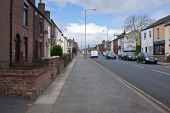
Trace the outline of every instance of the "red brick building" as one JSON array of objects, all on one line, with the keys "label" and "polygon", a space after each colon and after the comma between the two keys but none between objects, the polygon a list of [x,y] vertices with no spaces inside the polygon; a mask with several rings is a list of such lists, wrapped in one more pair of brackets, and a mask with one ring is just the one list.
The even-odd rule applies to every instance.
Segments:
[{"label": "red brick building", "polygon": [[[5,64],[5,66],[9,67],[13,62],[18,64],[19,63],[28,62],[32,62],[33,56],[33,36],[34,38],[33,32],[33,28],[34,24],[32,23],[34,22],[33,20],[35,8],[34,9],[35,4],[35,0],[19,0],[21,1],[15,0],[1,0],[0,3],[0,13],[4,15],[0,17],[1,18],[0,22],[1,21],[0,25],[5,26],[0,28],[1,32],[0,37],[1,37],[0,44],[0,48],[1,52],[0,55],[1,65],[3,65]],[[3,30],[4,28],[5,30],[5,31]]]},{"label": "red brick building", "polygon": [[0,30],[0,52],[0,67],[9,67],[13,65],[14,64],[25,64],[23,63],[29,64],[34,62],[35,61],[44,57],[44,43],[45,45],[44,38],[44,20],[51,24],[50,28],[50,32],[47,33],[50,35],[50,43],[52,43],[54,38],[54,34],[55,30],[51,27],[56,23],[52,22],[51,21],[50,16],[50,12],[45,10],[45,4],[40,1],[39,5],[38,3],[38,9],[35,5],[35,0],[1,0],[0,3],[0,12],[3,16],[0,16],[0,26],[2,26]]}]

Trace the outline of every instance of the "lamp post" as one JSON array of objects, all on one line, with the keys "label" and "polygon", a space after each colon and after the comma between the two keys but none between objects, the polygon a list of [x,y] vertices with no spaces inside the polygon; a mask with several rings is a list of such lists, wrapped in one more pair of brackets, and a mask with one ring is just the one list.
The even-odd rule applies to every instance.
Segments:
[{"label": "lamp post", "polygon": [[91,11],[90,10],[96,11],[96,9],[85,9],[85,53],[84,53],[86,57],[86,51],[87,53],[86,46],[86,17],[87,11]]}]

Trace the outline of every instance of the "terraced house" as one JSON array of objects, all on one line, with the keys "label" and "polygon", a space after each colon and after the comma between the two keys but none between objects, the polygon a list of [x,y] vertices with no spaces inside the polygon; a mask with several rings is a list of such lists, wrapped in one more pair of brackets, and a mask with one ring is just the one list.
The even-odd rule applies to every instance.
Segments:
[{"label": "terraced house", "polygon": [[170,21],[170,15],[166,17],[165,17],[161,19],[160,19],[142,31],[142,51],[144,52],[148,52],[152,53],[157,57],[159,61],[167,61],[170,54],[170,35],[169,37],[170,33],[169,23]]},{"label": "terraced house", "polygon": [[[30,97],[34,97],[39,95],[51,82],[57,75],[59,71],[62,64],[57,62],[61,59],[58,57],[51,58],[50,54],[50,50],[53,45],[56,44],[59,39],[63,36],[61,31],[50,17],[50,11],[45,10],[45,3],[40,0],[37,8],[35,4],[35,0],[0,0],[0,14],[1,12],[0,21],[0,53],[0,94],[15,95]],[[67,43],[64,44],[67,45]]]}]

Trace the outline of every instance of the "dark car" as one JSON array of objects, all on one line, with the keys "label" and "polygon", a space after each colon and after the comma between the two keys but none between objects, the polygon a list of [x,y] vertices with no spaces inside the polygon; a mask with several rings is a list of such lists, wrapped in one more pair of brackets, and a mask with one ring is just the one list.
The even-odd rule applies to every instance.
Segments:
[{"label": "dark car", "polygon": [[137,63],[140,63],[141,62],[145,64],[150,63],[157,64],[157,58],[154,57],[153,54],[149,53],[140,53],[137,58]]},{"label": "dark car", "polygon": [[113,52],[110,51],[106,53],[106,59],[116,59],[116,54]]},{"label": "dark car", "polygon": [[133,61],[137,60],[137,57],[135,53],[133,52],[127,52],[124,57],[123,59],[125,60],[132,61],[133,59]]}]

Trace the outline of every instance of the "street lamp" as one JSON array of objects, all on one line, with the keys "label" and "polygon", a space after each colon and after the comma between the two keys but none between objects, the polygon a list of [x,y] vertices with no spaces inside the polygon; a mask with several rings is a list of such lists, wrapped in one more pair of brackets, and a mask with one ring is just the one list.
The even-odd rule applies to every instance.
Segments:
[{"label": "street lamp", "polygon": [[86,15],[87,11],[93,10],[91,11],[96,11],[96,9],[85,9],[85,56],[87,51],[86,48]]}]

